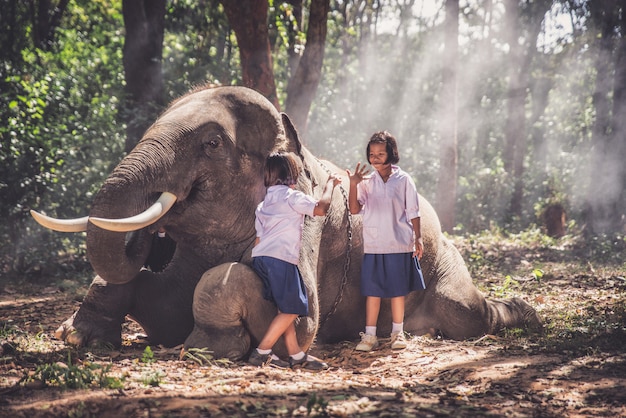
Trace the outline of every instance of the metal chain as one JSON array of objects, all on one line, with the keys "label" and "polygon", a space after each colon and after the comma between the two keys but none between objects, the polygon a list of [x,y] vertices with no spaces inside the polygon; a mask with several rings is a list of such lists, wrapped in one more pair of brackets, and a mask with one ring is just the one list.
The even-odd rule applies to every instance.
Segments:
[{"label": "metal chain", "polygon": [[[336,311],[338,306],[342,300],[344,291],[348,281],[348,274],[350,266],[352,245],[352,237],[353,231],[352,216],[349,209],[349,203],[348,194],[343,186],[340,183],[339,187],[343,197],[346,210],[347,220],[347,241],[346,254],[343,271],[343,276],[340,284],[339,291],[336,297],[333,305],[328,313],[324,317],[320,323],[320,328]],[[316,158],[317,161],[326,172],[330,175],[332,175],[331,171],[318,159]],[[330,210],[329,210],[323,224],[325,226],[329,218]]]}]

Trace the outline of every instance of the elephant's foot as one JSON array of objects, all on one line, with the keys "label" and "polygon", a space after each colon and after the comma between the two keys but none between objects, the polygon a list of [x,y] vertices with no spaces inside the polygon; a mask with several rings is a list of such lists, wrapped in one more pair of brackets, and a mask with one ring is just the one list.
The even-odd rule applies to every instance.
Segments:
[{"label": "elephant's foot", "polygon": [[535,309],[521,298],[516,297],[511,299],[511,303],[517,306],[519,311],[522,315],[525,328],[532,332],[540,333],[543,332],[543,322]]},{"label": "elephant's foot", "polygon": [[493,322],[487,332],[494,334],[505,328],[518,328],[525,329],[531,332],[541,332],[543,328],[542,321],[535,309],[529,304],[521,298],[515,297],[510,299],[488,300],[487,303],[491,310],[492,314]]},{"label": "elephant's foot", "polygon": [[215,359],[226,358],[233,361],[237,361],[246,358],[250,348],[250,337],[248,332],[242,327],[231,327],[218,329],[198,326],[194,326],[193,330],[186,340],[184,346],[185,352],[194,355],[194,349],[203,350],[208,348],[208,354]]},{"label": "elephant's foot", "polygon": [[80,346],[109,345],[115,347],[121,346],[121,327],[129,310],[130,303],[130,297],[133,293],[134,285],[130,283],[125,285],[109,285],[97,275],[92,282],[88,292],[79,309],[56,330],[55,337],[73,345]]},{"label": "elephant's foot", "polygon": [[82,347],[107,346],[112,346],[117,348],[121,346],[121,323],[114,324],[114,321],[95,321],[79,320],[80,309],[64,322],[55,332],[54,337],[76,347]]}]

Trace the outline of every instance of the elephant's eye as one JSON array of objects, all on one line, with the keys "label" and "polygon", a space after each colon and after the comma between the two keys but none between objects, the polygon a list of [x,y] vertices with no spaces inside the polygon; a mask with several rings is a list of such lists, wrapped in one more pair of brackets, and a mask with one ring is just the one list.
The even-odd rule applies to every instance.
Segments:
[{"label": "elephant's eye", "polygon": [[220,145],[222,141],[222,140],[221,136],[217,135],[216,135],[206,139],[203,142],[203,146],[206,152],[207,151],[211,151],[217,149]]}]

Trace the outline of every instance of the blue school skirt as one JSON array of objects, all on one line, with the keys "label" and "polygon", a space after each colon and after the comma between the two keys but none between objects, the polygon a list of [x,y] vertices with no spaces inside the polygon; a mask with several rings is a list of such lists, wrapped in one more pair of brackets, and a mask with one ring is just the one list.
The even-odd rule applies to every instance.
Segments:
[{"label": "blue school skirt", "polygon": [[421,267],[417,258],[412,256],[412,253],[395,253],[391,254],[364,254],[361,273],[361,293],[365,296],[372,296],[386,298],[405,296],[412,291],[426,289]]},{"label": "blue school skirt", "polygon": [[296,314],[300,316],[308,316],[308,300],[306,290],[297,266],[282,260],[272,257],[266,256],[252,257],[252,266],[263,282],[264,286],[264,298],[275,303],[281,313]]}]

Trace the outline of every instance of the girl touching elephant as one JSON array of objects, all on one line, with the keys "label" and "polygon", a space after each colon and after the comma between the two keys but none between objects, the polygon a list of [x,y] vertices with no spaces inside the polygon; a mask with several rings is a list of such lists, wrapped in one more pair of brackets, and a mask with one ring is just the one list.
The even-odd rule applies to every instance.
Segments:
[{"label": "girl touching elephant", "polygon": [[[411,291],[426,289],[419,261],[425,251],[422,236],[418,194],[412,179],[396,165],[399,160],[396,138],[384,130],[372,135],[367,145],[366,156],[369,163],[377,171],[372,175],[366,176],[370,171],[364,166],[357,165],[354,173],[348,172],[350,179],[350,210],[352,214],[363,214],[364,247],[363,264],[361,271],[361,290],[366,299],[366,313],[365,332],[360,334],[362,339],[355,349],[359,351],[370,351],[378,346],[376,331],[381,302],[381,298],[390,298],[392,319],[391,342],[391,349],[404,349],[407,345],[404,333],[405,296]],[[383,235],[376,231],[389,231]]]},{"label": "girl touching elephant", "polygon": [[[278,367],[301,367],[313,370],[326,370],[329,366],[317,358],[303,352],[298,343],[294,322],[298,316],[305,316],[309,314],[307,293],[297,265],[299,259],[304,216],[325,216],[330,206],[333,189],[342,180],[333,176],[329,177],[319,201],[295,189],[300,171],[300,165],[296,156],[291,153],[274,153],[268,157],[265,164],[264,181],[267,191],[265,198],[258,206],[255,213],[257,237],[252,253],[252,266],[263,282],[265,298],[274,302],[279,310],[257,348],[253,350],[248,360],[250,364],[258,366],[266,364]],[[282,335],[289,357],[289,362],[282,360],[272,352],[272,348]]]}]

